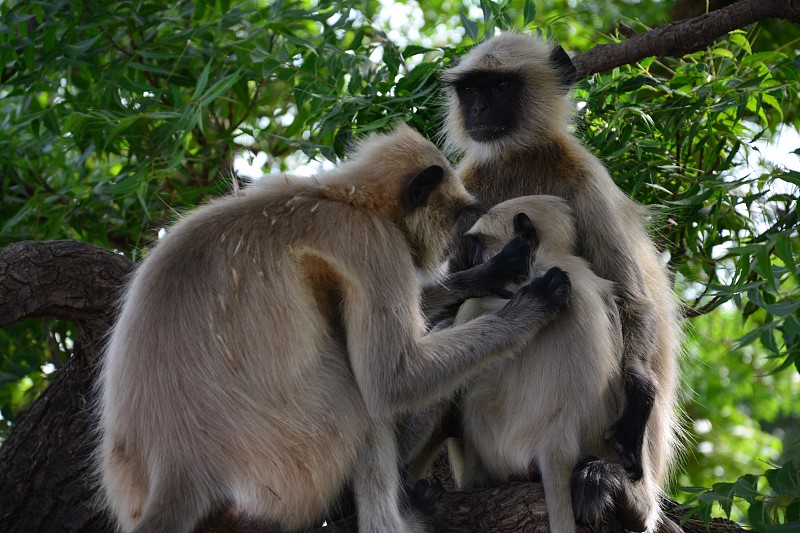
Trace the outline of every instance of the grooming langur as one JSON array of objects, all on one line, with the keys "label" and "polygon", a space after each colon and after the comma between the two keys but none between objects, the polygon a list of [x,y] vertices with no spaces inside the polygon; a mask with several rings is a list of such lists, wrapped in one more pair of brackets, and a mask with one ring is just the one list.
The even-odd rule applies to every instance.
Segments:
[{"label": "grooming langur", "polygon": [[[577,256],[577,242],[570,208],[562,198],[544,195],[516,198],[497,205],[475,223],[466,235],[476,243],[476,260],[480,262],[494,255],[518,233],[535,235],[538,241],[530,266],[530,277],[536,277],[556,266],[569,274],[572,288],[571,300],[554,321],[544,327],[514,357],[495,362],[465,386],[460,406],[463,435],[464,465],[460,481],[462,488],[503,483],[512,478],[542,477],[550,529],[554,533],[575,532],[571,481],[575,466],[586,456],[605,463],[620,461],[614,445],[604,438],[604,432],[617,417],[623,394],[621,365],[622,335],[613,284],[595,275],[586,260]],[[615,496],[631,493],[650,495],[650,500],[617,508],[617,518],[626,529],[641,530],[645,521],[658,519],[659,488],[649,471],[649,451],[645,448],[643,464],[646,472],[639,484],[647,484],[647,491],[636,490],[626,474],[613,479],[624,486],[618,487]],[[454,324],[458,326],[502,307],[505,301],[495,296],[466,300],[458,311]]]},{"label": "grooming langur", "polygon": [[136,271],[129,284],[109,340],[99,379],[99,437],[98,464],[103,500],[122,531],[187,533],[209,512],[224,505],[288,531],[316,526],[347,483],[353,486],[361,532],[421,532],[421,520],[402,510],[394,415],[445,396],[486,365],[528,341],[568,298],[570,282],[562,271],[523,287],[498,313],[482,316],[466,326],[428,335],[419,300],[419,276],[441,271],[440,260],[458,216],[474,202],[439,151],[410,128],[402,126],[395,133],[366,140],[346,164],[314,178],[276,177],[260,180],[240,194],[219,199],[188,214],[168,231]]},{"label": "grooming langur", "polygon": [[[680,330],[677,305],[668,275],[646,230],[644,209],[625,195],[613,182],[603,164],[568,131],[572,105],[568,92],[577,72],[565,52],[558,46],[542,42],[538,37],[503,33],[476,47],[459,63],[444,73],[448,102],[444,131],[449,149],[466,154],[457,169],[467,189],[488,207],[524,195],[548,194],[564,197],[572,208],[576,223],[578,254],[588,260],[595,274],[614,283],[623,333],[622,365],[625,401],[618,419],[607,429],[606,436],[615,443],[628,476],[635,481],[647,474],[653,478],[641,484],[647,502],[654,499],[648,488],[664,483],[674,453],[676,426],[676,364]],[[605,486],[595,481],[588,469],[583,476],[576,472],[579,489],[587,492],[577,515],[591,522],[599,520],[610,499]],[[450,263],[457,270],[470,266],[475,252],[469,241],[463,239]],[[466,216],[461,230],[469,228],[472,222]],[[647,450],[647,466],[643,465],[643,449]],[[566,328],[562,333],[566,338],[573,334]]]}]

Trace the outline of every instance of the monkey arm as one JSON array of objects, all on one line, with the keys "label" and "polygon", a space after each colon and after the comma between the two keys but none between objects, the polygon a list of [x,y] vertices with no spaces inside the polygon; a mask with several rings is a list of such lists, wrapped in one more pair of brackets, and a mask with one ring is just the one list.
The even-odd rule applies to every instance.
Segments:
[{"label": "monkey arm", "polygon": [[[403,273],[403,269],[392,269],[382,260],[380,266],[381,276],[368,276],[364,281],[375,285],[348,288],[345,298],[345,322],[347,330],[347,344],[354,375],[371,415],[377,418],[393,416],[399,412],[425,405],[450,394],[491,360],[508,355],[529,340],[541,327],[552,319],[568,298],[570,286],[566,273],[557,269],[523,287],[498,313],[481,316],[465,325],[424,335],[424,320],[419,303],[418,286],[413,278]],[[380,299],[368,298],[368,294],[381,294]],[[387,286],[386,278],[395,280]]]},{"label": "monkey arm", "polygon": [[[589,260],[598,275],[616,283],[623,343],[622,355],[625,396],[626,401],[621,415],[608,431],[606,437],[613,440],[632,479],[639,479],[642,475],[642,451],[645,430],[654,405],[658,382],[652,367],[657,348],[658,314],[656,304],[648,294],[643,275],[641,262],[646,254],[653,254],[652,245],[646,236],[630,229],[642,224],[638,221],[627,225],[620,212],[628,201],[626,197],[613,206],[609,200],[597,200],[610,196],[599,191],[589,191],[586,198],[577,198],[576,215],[583,248],[580,253]],[[604,224],[596,224],[602,220]]]}]

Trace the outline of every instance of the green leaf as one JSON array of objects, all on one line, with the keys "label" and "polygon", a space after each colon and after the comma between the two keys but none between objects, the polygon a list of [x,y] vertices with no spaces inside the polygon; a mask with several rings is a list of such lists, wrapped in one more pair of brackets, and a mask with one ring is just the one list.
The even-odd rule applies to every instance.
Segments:
[{"label": "green leaf", "polygon": [[76,57],[88,51],[97,41],[101,37],[97,34],[96,36],[89,38],[74,44],[70,44],[64,47],[64,50],[67,56]]},{"label": "green leaf", "polygon": [[195,5],[193,16],[193,19],[196,20],[202,19],[204,17],[207,5],[207,0],[196,0]]},{"label": "green leaf", "polygon": [[242,69],[237,69],[236,71],[218,81],[210,87],[207,93],[203,94],[201,98],[198,99],[198,103],[203,106],[207,105],[214,100],[228,91],[239,79],[242,75]]},{"label": "green leaf", "polygon": [[791,315],[800,309],[800,300],[790,300],[772,304],[766,304],[760,305],[770,313],[782,317],[786,317]]},{"label": "green leaf", "polygon": [[772,490],[779,495],[786,495],[793,494],[800,484],[800,473],[792,460],[790,460],[780,468],[772,469],[766,471],[765,476]]},{"label": "green leaf", "polygon": [[748,509],[747,516],[751,526],[758,531],[766,531],[767,523],[765,520],[765,505],[763,501],[758,501],[753,503],[752,503]]},{"label": "green leaf", "polygon": [[4,232],[12,230],[16,226],[23,220],[34,210],[30,207],[24,207],[18,211],[15,215],[10,218],[3,224],[2,228]]},{"label": "green leaf", "polygon": [[433,51],[433,49],[426,47],[412,44],[407,46],[403,50],[403,56],[407,58],[412,57],[416,55],[423,54]]},{"label": "green leaf", "polygon": [[58,121],[55,113],[52,109],[48,109],[44,114],[42,118],[45,126],[49,131],[59,136],[61,132],[61,127]]},{"label": "green leaf", "polygon": [[468,19],[463,12],[460,15],[461,22],[464,29],[467,37],[471,39],[474,42],[478,42],[478,24]]},{"label": "green leaf", "polygon": [[723,57],[727,58],[734,59],[734,55],[730,50],[723,48],[716,48],[711,52],[716,56]]},{"label": "green leaf", "polygon": [[759,246],[755,251],[755,256],[762,276],[769,285],[775,292],[777,288],[770,258],[770,252],[767,246]]},{"label": "green leaf", "polygon": [[764,330],[760,336],[760,340],[762,345],[771,353],[776,354],[780,351],[775,337],[774,330]]},{"label": "green leaf", "polygon": [[193,94],[191,100],[197,100],[204,91],[208,81],[210,70],[213,60],[209,60],[206,64],[198,77],[196,86]]},{"label": "green leaf", "polygon": [[534,0],[525,0],[523,11],[523,27],[526,27],[535,20],[536,16],[536,6]]}]

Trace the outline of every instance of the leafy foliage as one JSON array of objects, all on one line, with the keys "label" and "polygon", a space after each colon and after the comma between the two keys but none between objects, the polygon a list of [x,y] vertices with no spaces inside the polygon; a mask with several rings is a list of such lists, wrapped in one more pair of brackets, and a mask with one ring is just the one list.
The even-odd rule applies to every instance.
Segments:
[{"label": "leafy foliage", "polygon": [[756,148],[751,144],[784,119],[784,112],[796,99],[800,73],[790,57],[778,52],[754,54],[744,33],[734,32],[714,50],[663,63],[651,60],[593,80],[588,90],[580,94],[587,100],[582,127],[585,136],[609,165],[619,185],[646,205],[652,205],[666,241],[673,268],[680,274],[686,290],[700,288],[690,307],[705,313],[730,300],[755,327],[739,340],[742,346],[758,340],[771,355],[782,360],[781,366],[800,365],[797,311],[800,307],[797,217],[798,172],[770,169],[756,175],[742,171],[741,155]]},{"label": "leafy foliage", "polygon": [[[679,472],[675,478],[675,495],[681,501],[686,499],[687,493],[698,498],[691,505],[705,518],[711,511],[729,513],[737,519],[746,519],[750,505],[757,499],[763,499],[760,494],[751,494],[751,501],[733,497],[719,502],[714,494],[718,480],[735,479],[783,462],[788,458],[798,459],[797,439],[800,435],[800,377],[792,372],[773,373],[769,371],[770,360],[764,356],[762,347],[757,344],[741,346],[735,339],[741,335],[741,315],[732,305],[726,305],[711,313],[693,320],[685,345],[688,356],[683,366],[685,382],[693,384],[693,396],[685,402],[689,436]],[[775,499],[777,506],[789,500]],[[696,487],[709,486],[710,490]]]},{"label": "leafy foliage", "polygon": [[[237,156],[263,154],[269,172],[342,157],[354,137],[404,121],[436,139],[440,121],[438,72],[469,46],[500,30],[536,31],[556,38],[570,51],[586,50],[601,41],[613,40],[609,24],[622,19],[639,28],[668,20],[661,1],[586,3],[576,10],[567,0],[487,2],[430,1],[419,11],[412,2],[400,4],[408,21],[392,29],[381,2],[231,1],[75,0],[0,1],[0,147],[3,202],[0,206],[0,246],[23,239],[73,238],[96,243],[138,259],[175,214],[229,189]],[[744,161],[781,127],[798,127],[798,63],[790,53],[799,30],[774,23],[732,33],[709,50],[678,59],[648,60],[584,80],[577,89],[577,133],[604,159],[621,188],[651,208],[652,218],[693,325],[687,343],[686,382],[696,395],[684,404],[701,451],[689,453],[676,480],[680,485],[712,487],[692,490],[691,509],[707,517],[713,512],[734,513],[764,532],[798,526],[798,481],[792,445],[798,434],[799,296],[797,201],[800,172],[769,165],[747,168]],[[53,376],[41,369],[58,368],[70,354],[71,325],[28,321],[0,330],[0,414],[12,423]],[[743,457],[778,464],[757,476],[764,463],[744,463]]]},{"label": "leafy foliage", "polygon": [[713,507],[718,504],[729,517],[735,502],[743,502],[747,504],[747,520],[755,530],[767,533],[778,533],[796,531],[800,520],[800,495],[797,490],[800,485],[800,469],[791,459],[781,467],[769,469],[761,475],[745,475],[730,483],[715,483],[711,489],[698,489],[688,492],[697,492],[696,496],[687,503],[686,507],[697,513],[706,520],[710,520]]},{"label": "leafy foliage", "polygon": [[[718,410],[699,419],[724,421],[714,428],[731,427],[735,446],[725,436],[716,436],[721,445],[707,460],[687,459],[686,466],[705,470],[706,481],[739,469],[743,459],[780,460],[781,441],[760,427],[781,418],[774,410],[797,410],[797,375],[778,377],[773,374],[792,366],[800,370],[797,311],[800,308],[798,254],[800,245],[797,228],[797,173],[779,168],[745,169],[742,161],[749,152],[757,149],[756,141],[786,119],[786,112],[797,103],[798,66],[785,54],[776,51],[754,53],[745,32],[733,32],[715,48],[679,59],[656,61],[653,58],[590,80],[588,87],[578,93],[586,103],[580,128],[588,143],[595,147],[622,188],[652,209],[654,227],[660,231],[679,289],[687,297],[687,316],[710,315],[694,325],[708,333],[711,316],[736,328],[693,339],[686,344],[708,366],[687,372],[700,400]],[[777,523],[798,525],[791,506],[797,501],[740,489],[757,477],[742,477],[733,486],[714,484],[712,489],[699,495],[693,510],[708,518],[712,501],[730,517],[734,495],[742,508],[733,516],[747,518],[754,527],[770,532]],[[757,365],[734,365],[729,362],[734,355],[758,342]],[[691,398],[686,409],[695,421],[699,410]],[[726,463],[725,446],[735,449],[736,460]],[[796,426],[796,420],[787,413],[780,413],[787,426]],[[713,345],[718,339],[739,338],[721,348]],[[720,381],[713,371],[724,368],[728,374]],[[689,472],[677,476],[686,484]],[[744,387],[749,389],[745,395],[736,389]]]}]

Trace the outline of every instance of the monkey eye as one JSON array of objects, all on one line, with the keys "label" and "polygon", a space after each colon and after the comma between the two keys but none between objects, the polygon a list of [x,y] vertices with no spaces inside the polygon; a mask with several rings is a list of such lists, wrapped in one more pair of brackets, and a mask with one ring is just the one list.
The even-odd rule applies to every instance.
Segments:
[{"label": "monkey eye", "polygon": [[467,96],[471,96],[475,94],[476,92],[476,87],[474,86],[463,86],[459,88],[459,91],[462,95]]},{"label": "monkey eye", "polygon": [[507,80],[503,80],[498,83],[494,86],[494,91],[498,93],[503,92],[509,89],[511,85],[511,82]]}]

